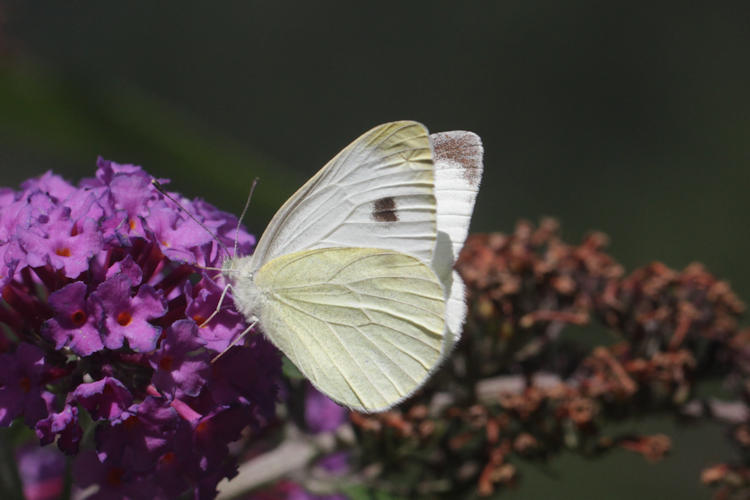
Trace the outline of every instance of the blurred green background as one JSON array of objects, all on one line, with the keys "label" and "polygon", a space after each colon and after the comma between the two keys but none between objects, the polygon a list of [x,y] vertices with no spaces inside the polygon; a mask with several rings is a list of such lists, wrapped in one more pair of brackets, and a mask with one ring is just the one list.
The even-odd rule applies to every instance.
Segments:
[{"label": "blurred green background", "polygon": [[[657,259],[679,269],[696,259],[730,283],[742,298],[750,298],[750,236],[747,225],[750,148],[750,9],[746,1],[711,3],[561,1],[267,2],[230,1],[217,3],[189,1],[71,2],[0,0],[0,185],[9,186],[51,169],[72,180],[94,174],[96,156],[142,165],[153,175],[172,178],[172,188],[238,213],[254,176],[262,177],[247,224],[258,234],[284,199],[350,140],[377,123],[404,118],[420,120],[432,130],[469,129],[481,134],[486,148],[485,174],[472,228],[476,231],[511,231],[517,219],[553,215],[561,221],[566,239],[577,241],[590,228],[610,234],[612,254],[630,270]],[[721,426],[709,423],[685,425],[666,415],[624,423],[624,430],[667,433],[674,438],[674,450],[667,459],[655,465],[622,450],[595,462],[566,454],[542,466],[521,465],[521,484],[502,498],[664,498],[710,498],[710,490],[699,485],[700,468],[733,457]]]}]

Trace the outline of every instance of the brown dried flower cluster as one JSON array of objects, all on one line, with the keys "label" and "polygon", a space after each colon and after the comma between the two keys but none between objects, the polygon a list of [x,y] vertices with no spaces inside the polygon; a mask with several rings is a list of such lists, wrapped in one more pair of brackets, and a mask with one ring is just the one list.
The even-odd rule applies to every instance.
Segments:
[{"label": "brown dried flower cluster", "polygon": [[[592,455],[617,447],[639,453],[650,460],[658,460],[671,449],[668,436],[605,436],[601,425],[607,418],[626,417],[636,411],[670,408],[683,415],[705,415],[735,422],[734,438],[745,450],[750,444],[750,425],[744,403],[691,401],[693,385],[702,377],[719,373],[734,381],[746,400],[750,394],[750,330],[740,331],[737,323],[744,306],[727,285],[696,263],[679,272],[655,262],[626,276],[622,266],[606,253],[607,237],[599,233],[589,234],[579,246],[566,245],[559,237],[557,223],[549,218],[536,227],[521,221],[512,235],[480,234],[469,237],[457,266],[469,289],[470,312],[462,340],[448,364],[419,396],[404,404],[401,410],[375,415],[351,415],[361,441],[382,458],[382,462],[399,464],[392,477],[405,473],[404,460],[418,455],[422,468],[417,475],[416,490],[398,492],[441,496],[441,492],[490,494],[518,479],[514,460],[544,458],[565,447]],[[704,472],[703,482],[721,485],[721,495],[750,493],[748,463],[716,466]]]}]

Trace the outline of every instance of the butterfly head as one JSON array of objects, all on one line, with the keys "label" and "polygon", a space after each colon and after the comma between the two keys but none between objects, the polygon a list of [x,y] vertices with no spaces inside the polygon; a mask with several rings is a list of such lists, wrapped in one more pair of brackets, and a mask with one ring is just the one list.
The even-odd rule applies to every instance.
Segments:
[{"label": "butterfly head", "polygon": [[262,299],[262,295],[255,283],[255,268],[253,264],[252,256],[228,259],[224,263],[222,267],[224,275],[232,285],[233,293],[237,308],[247,317],[254,317],[258,315],[260,303]]},{"label": "butterfly head", "polygon": [[222,272],[229,281],[235,283],[239,281],[245,281],[252,280],[254,275],[254,267],[252,264],[252,256],[247,256],[245,257],[229,258],[224,261],[222,265]]}]

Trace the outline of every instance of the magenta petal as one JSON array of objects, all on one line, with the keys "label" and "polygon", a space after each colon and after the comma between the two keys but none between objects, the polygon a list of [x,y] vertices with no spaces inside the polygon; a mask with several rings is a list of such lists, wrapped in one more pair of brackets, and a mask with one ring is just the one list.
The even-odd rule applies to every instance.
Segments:
[{"label": "magenta petal", "polygon": [[68,454],[74,454],[78,452],[78,446],[83,433],[82,429],[78,422],[78,408],[70,405],[66,405],[61,412],[51,414],[46,418],[39,421],[35,428],[37,436],[43,445],[51,443],[57,439],[57,443],[60,450]]},{"label": "magenta petal", "polygon": [[44,327],[45,335],[54,340],[57,350],[67,345],[75,352],[82,356],[87,356],[102,349],[103,345],[97,323],[94,309],[86,299],[87,287],[83,282],[77,281],[64,287],[50,295],[49,303],[55,313],[54,317],[47,321]]},{"label": "magenta petal", "polygon": [[95,299],[103,318],[106,331],[103,344],[109,349],[117,349],[123,346],[126,338],[130,348],[139,352],[147,352],[155,349],[161,329],[148,322],[165,314],[166,310],[166,305],[159,292],[149,285],[142,285],[139,289],[137,295],[131,298],[131,280],[125,274],[117,274],[100,285],[94,293]]},{"label": "magenta petal", "polygon": [[25,191],[39,191],[45,193],[58,200],[64,200],[77,191],[77,189],[66,181],[61,177],[48,170],[46,173],[39,177],[25,181],[21,186]]},{"label": "magenta petal", "polygon": [[111,419],[110,425],[103,426],[97,434],[97,440],[100,459],[116,460],[132,470],[142,471],[151,470],[155,467],[157,459],[166,449],[174,432],[182,422],[177,413],[164,399],[159,398],[147,397],[143,402],[131,405],[116,419]]},{"label": "magenta petal", "polygon": [[159,350],[151,356],[150,362],[155,371],[152,380],[155,387],[162,392],[178,398],[186,396],[197,396],[203,386],[210,371],[210,356],[203,346],[197,333],[198,329],[194,321],[190,320],[181,320],[174,323],[167,331]]},{"label": "magenta petal", "polygon": [[[227,295],[219,313],[207,324],[200,327],[198,333],[205,343],[206,347],[220,353],[226,349],[233,339],[247,327],[243,316],[232,307],[231,299]],[[188,281],[184,288],[184,294],[187,298],[186,316],[194,319],[197,323],[202,324],[215,311],[222,293],[223,289],[210,279],[206,278],[196,285],[202,287],[194,294],[194,288]]]},{"label": "magenta petal", "polygon": [[129,390],[125,387],[123,383],[116,379],[111,377],[106,377],[98,381],[79,385],[72,393],[72,400],[80,404],[87,409],[94,419],[114,419],[119,418],[124,410],[131,404],[133,399]]},{"label": "magenta petal", "polygon": [[129,279],[132,286],[136,286],[141,285],[143,273],[142,269],[135,263],[130,255],[126,255],[124,259],[113,264],[107,271],[106,278],[110,278],[120,273],[124,275]]}]

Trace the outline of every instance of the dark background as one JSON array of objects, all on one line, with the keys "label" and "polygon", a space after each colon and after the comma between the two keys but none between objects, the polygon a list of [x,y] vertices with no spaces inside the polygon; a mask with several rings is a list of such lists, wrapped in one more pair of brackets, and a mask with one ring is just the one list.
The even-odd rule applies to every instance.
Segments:
[{"label": "dark background", "polygon": [[[656,259],[678,269],[697,259],[730,283],[743,299],[750,297],[750,238],[747,221],[750,148],[750,8],[745,1],[702,4],[580,1],[264,2],[130,1],[126,2],[0,0],[0,185],[10,186],[51,169],[72,180],[94,174],[96,156],[142,165],[153,175],[172,178],[172,188],[239,213],[254,175],[262,178],[247,222],[257,234],[286,197],[350,140],[379,122],[416,118],[432,130],[469,129],[481,134],[486,148],[485,173],[473,223],[474,231],[511,231],[518,218],[558,217],[568,240],[578,241],[587,230],[598,229],[612,236],[611,252],[630,270]],[[721,427],[708,423],[685,425],[666,415],[618,424],[617,430],[668,433],[675,441],[669,458],[655,465],[623,450],[596,461],[566,454],[546,464],[523,465],[520,486],[502,498],[662,498],[666,495],[708,499],[710,490],[699,485],[700,468],[733,457]]]}]

